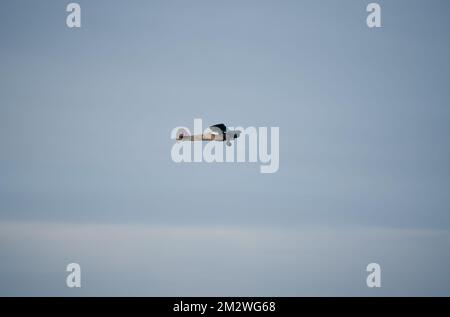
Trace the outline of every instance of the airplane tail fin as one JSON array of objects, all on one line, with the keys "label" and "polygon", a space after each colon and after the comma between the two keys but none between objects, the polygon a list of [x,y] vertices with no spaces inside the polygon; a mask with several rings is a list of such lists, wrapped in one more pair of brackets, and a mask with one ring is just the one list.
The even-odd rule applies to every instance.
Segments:
[{"label": "airplane tail fin", "polygon": [[187,137],[189,137],[189,135],[185,129],[179,129],[177,132],[176,136],[176,140],[179,141],[185,139]]}]

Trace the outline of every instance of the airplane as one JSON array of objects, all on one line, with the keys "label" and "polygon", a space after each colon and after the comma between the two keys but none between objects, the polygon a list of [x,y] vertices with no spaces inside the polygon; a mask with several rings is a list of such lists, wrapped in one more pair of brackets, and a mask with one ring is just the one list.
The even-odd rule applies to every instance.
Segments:
[{"label": "airplane", "polygon": [[200,135],[185,135],[186,131],[182,129],[178,131],[176,139],[178,141],[221,141],[226,142],[227,146],[231,146],[232,145],[231,141],[239,137],[242,131],[236,130],[227,130],[227,127],[222,123],[219,124],[216,124],[209,127],[212,133],[204,133]]}]

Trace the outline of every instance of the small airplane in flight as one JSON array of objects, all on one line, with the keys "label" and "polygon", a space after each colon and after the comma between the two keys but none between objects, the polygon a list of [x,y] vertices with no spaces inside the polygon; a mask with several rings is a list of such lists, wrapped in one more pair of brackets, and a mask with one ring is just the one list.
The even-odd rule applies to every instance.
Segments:
[{"label": "small airplane in flight", "polygon": [[230,146],[232,145],[231,141],[239,137],[241,132],[242,131],[236,130],[227,130],[227,127],[222,123],[208,127],[212,133],[204,133],[200,135],[186,135],[185,130],[181,129],[177,134],[176,140],[179,141],[221,141],[226,142],[227,145]]}]

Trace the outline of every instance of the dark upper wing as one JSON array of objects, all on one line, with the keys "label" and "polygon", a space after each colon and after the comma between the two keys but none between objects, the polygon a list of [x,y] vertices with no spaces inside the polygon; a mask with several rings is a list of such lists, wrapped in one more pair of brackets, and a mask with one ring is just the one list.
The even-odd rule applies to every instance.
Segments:
[{"label": "dark upper wing", "polygon": [[217,124],[212,126],[210,126],[210,128],[213,132],[220,133],[226,133],[226,129],[227,129],[225,125],[222,122],[221,124]]}]

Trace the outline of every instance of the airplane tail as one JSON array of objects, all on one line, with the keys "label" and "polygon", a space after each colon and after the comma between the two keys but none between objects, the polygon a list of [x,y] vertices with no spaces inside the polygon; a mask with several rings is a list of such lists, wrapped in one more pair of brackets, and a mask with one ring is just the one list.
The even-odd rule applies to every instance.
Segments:
[{"label": "airplane tail", "polygon": [[189,135],[185,129],[179,129],[177,132],[176,136],[176,140],[179,141],[187,138],[188,136],[189,138]]}]

